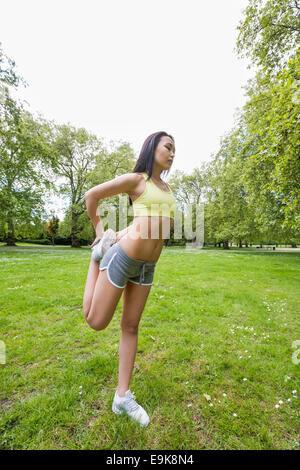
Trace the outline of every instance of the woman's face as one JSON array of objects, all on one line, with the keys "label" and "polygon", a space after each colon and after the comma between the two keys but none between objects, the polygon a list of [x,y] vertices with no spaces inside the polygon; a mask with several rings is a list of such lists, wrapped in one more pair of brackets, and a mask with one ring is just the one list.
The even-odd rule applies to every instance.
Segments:
[{"label": "woman's face", "polygon": [[170,137],[166,136],[163,136],[160,140],[156,148],[155,153],[155,163],[160,167],[161,167],[162,172],[164,170],[168,170],[171,168],[175,155],[175,146],[173,141]]}]

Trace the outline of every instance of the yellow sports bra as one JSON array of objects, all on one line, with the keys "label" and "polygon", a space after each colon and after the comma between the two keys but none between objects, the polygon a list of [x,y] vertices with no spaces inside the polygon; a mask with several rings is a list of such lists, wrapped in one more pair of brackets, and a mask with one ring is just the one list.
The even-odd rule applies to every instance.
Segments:
[{"label": "yellow sports bra", "polygon": [[172,190],[167,192],[159,188],[151,179],[147,181],[148,174],[145,172],[140,173],[143,175],[146,181],[146,186],[144,192],[132,203],[133,207],[134,216],[163,216],[167,217],[174,218],[174,214],[176,209],[176,201],[174,196]]}]

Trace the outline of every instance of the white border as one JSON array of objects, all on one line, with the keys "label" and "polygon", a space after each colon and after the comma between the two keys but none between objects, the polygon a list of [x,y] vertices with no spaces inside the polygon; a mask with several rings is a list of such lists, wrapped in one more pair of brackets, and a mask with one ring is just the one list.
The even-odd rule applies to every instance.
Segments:
[{"label": "white border", "polygon": [[154,283],[148,284],[141,284],[138,282],[133,281],[130,279],[128,279],[128,282],[131,282],[135,284],[145,286],[151,285]]},{"label": "white border", "polygon": [[102,271],[106,269],[107,269],[107,276],[109,280],[111,283],[112,284],[116,287],[122,289],[127,285],[125,283],[125,285],[121,287],[114,283],[111,279],[108,268],[109,268],[110,265],[114,258],[117,254],[117,252],[115,253],[114,254],[106,267],[100,268],[100,271]]}]

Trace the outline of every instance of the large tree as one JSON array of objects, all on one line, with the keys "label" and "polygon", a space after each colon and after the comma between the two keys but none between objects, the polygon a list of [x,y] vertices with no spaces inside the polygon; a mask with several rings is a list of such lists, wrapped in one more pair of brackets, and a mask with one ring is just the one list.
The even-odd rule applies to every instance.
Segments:
[{"label": "large tree", "polygon": [[236,44],[236,51],[239,57],[249,57],[251,62],[270,75],[275,74],[284,68],[290,57],[299,48],[300,40],[300,0],[249,0],[249,3],[244,12],[244,15],[237,28],[239,32]]},{"label": "large tree", "polygon": [[244,177],[248,182],[248,188],[256,202],[261,208],[261,222],[267,221],[271,214],[266,208],[273,208],[273,214],[270,220],[274,221],[274,218],[281,217],[283,226],[296,230],[300,230],[300,221],[299,217],[300,209],[300,100],[297,96],[300,82],[300,54],[296,54],[289,62],[287,67],[271,79],[261,72],[256,75],[255,80],[248,83],[247,90],[248,99],[241,115],[241,121],[245,130],[243,146]]},{"label": "large tree", "polygon": [[15,70],[15,62],[6,56],[0,48],[0,173],[0,212],[2,232],[4,232],[4,238],[9,246],[15,245],[15,228],[16,224],[22,225],[37,222],[45,215],[42,197],[43,193],[50,186],[45,169],[51,160],[51,151],[45,138],[38,121],[24,108],[24,104],[11,98],[11,87],[17,88],[21,83],[27,85],[23,78],[18,75]]},{"label": "large tree", "polygon": [[69,207],[71,218],[71,243],[73,247],[80,247],[80,240],[78,234],[82,228],[79,223],[79,219],[84,210],[83,197],[87,187],[89,175],[94,168],[96,159],[96,154],[101,152],[102,148],[102,144],[96,136],[90,134],[83,128],[76,129],[73,125],[54,125],[52,129],[51,144],[56,156],[53,172],[56,178],[59,177],[64,181],[58,186],[56,186],[56,194],[67,196],[69,203]]},{"label": "large tree", "polygon": [[6,227],[6,235],[5,239],[8,245],[15,245],[15,223],[29,223],[40,218],[45,215],[43,197],[45,190],[50,187],[50,183],[43,176],[42,168],[50,158],[48,145],[38,133],[36,128],[37,124],[29,113],[23,109],[8,96],[0,108],[0,211],[2,222]]},{"label": "large tree", "polygon": [[[77,129],[73,126],[69,125],[57,125],[54,129],[52,140],[52,145],[55,151],[56,157],[56,162],[53,168],[54,175],[64,178],[64,182],[57,187],[56,193],[67,196],[69,200],[69,206],[67,210],[65,221],[62,225],[62,231],[66,236],[70,231],[71,239],[71,243],[73,247],[80,247],[80,239],[81,235],[89,221],[87,216],[84,195],[87,190],[94,186],[102,183],[124,173],[132,171],[135,157],[133,151],[127,143],[122,143],[111,151],[107,150],[100,139],[93,134],[89,134],[85,129],[81,128]],[[114,206],[116,210],[118,206],[116,196],[109,201],[105,201],[103,205],[109,207]]]},{"label": "large tree", "polygon": [[240,139],[243,143],[240,157],[243,163],[242,177],[248,192],[248,200],[255,205],[256,218],[265,229],[272,227],[277,231],[279,226],[293,239],[299,239],[300,220],[299,216],[300,210],[300,85],[300,0],[250,0],[238,27],[239,33],[236,45],[237,55],[249,57],[252,65],[259,66],[255,76],[246,85],[247,101],[242,111],[239,126]]}]

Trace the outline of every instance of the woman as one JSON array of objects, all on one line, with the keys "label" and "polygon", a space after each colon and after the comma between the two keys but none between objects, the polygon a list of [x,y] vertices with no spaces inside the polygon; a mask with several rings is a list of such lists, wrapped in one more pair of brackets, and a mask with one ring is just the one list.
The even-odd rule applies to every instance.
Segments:
[{"label": "woman", "polygon": [[[113,413],[125,413],[142,425],[148,425],[149,417],[145,410],[135,401],[135,395],[128,389],[133,369],[137,346],[139,322],[151,288],[155,268],[164,244],[164,239],[169,237],[170,225],[173,221],[176,208],[176,202],[171,189],[160,177],[163,172],[168,174],[174,158],[175,146],[173,137],[162,131],[149,135],[143,145],[133,172],[121,176],[92,188],[85,195],[87,211],[96,230],[96,237],[92,245],[93,251],[88,272],[83,301],[83,309],[86,321],[94,330],[106,329],[112,318],[122,293],[123,293],[123,305],[121,321],[121,335],[119,351],[119,379],[112,406]],[[132,225],[121,231],[116,233],[110,229],[104,232],[100,217],[96,215],[99,200],[119,194],[126,192],[133,207],[134,217]]]}]

